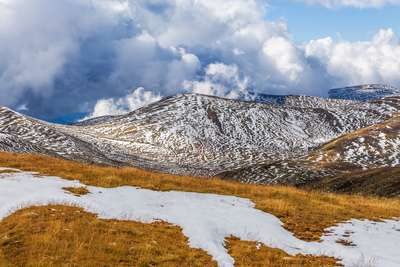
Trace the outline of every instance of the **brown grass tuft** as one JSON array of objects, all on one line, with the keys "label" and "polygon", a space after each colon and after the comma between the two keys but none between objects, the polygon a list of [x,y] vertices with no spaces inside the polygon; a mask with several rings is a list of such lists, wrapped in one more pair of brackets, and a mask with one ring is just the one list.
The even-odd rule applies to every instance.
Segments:
[{"label": "brown grass tuft", "polygon": [[64,190],[74,195],[74,196],[78,196],[78,197],[89,194],[90,193],[86,187],[64,187],[66,188],[61,188]]},{"label": "brown grass tuft", "polygon": [[228,239],[227,238],[229,253],[235,258],[235,265],[238,267],[250,267],[248,266],[259,267],[265,266],[272,267],[295,267],[299,266],[318,267],[339,266],[335,259],[327,257],[317,257],[302,255],[291,256],[281,250],[269,248],[263,245],[258,244],[255,242],[242,241],[233,237]]}]

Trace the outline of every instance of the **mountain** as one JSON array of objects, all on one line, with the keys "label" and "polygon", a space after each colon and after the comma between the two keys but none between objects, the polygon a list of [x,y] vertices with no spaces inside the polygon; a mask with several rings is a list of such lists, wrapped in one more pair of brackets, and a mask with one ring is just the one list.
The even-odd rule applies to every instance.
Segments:
[{"label": "mountain", "polygon": [[400,89],[394,87],[389,85],[377,84],[365,84],[367,85],[362,85],[342,88],[332,89],[329,92],[329,98],[336,99],[341,99],[361,101],[367,101],[377,99],[379,99],[390,96],[400,96]]},{"label": "mountain", "polygon": [[[383,122],[345,134],[320,146],[305,156],[294,159],[287,159],[266,164],[257,164],[219,174],[222,178],[234,179],[246,183],[269,184],[283,184],[301,186],[322,189],[326,191],[354,193],[365,193],[383,196],[400,196],[400,115],[395,115],[394,117]],[[386,100],[396,101],[400,104],[400,98],[387,98]]]},{"label": "mountain", "polygon": [[335,165],[339,164],[344,165],[349,165],[353,168],[362,169],[382,167],[394,167],[400,165],[400,116],[396,116],[384,122],[370,126],[342,136],[326,144],[311,154],[310,159],[322,165],[327,166]]},{"label": "mountain", "polygon": [[285,96],[280,103],[259,103],[233,100],[194,94],[184,94],[165,98],[160,101],[125,115],[104,117],[82,122],[75,125],[60,125],[43,122],[17,113],[5,108],[0,109],[0,149],[4,151],[21,152],[32,152],[59,156],[68,159],[117,166],[127,165],[180,174],[211,176],[230,170],[247,167],[256,164],[271,164],[277,161],[303,157],[318,147],[342,135],[390,119],[400,108],[396,97],[366,102],[359,102],[344,100],[335,100],[302,96]]},{"label": "mountain", "polygon": [[67,131],[64,132],[57,129],[57,125],[34,119],[3,107],[0,110],[0,151],[12,152],[35,153],[61,157],[66,159],[75,160],[91,163],[118,165],[118,162],[112,160],[105,156],[93,145],[70,135]]}]

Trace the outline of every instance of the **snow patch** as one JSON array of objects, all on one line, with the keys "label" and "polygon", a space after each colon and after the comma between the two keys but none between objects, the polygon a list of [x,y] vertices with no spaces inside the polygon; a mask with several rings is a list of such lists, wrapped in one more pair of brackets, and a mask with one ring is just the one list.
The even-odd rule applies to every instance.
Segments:
[{"label": "snow patch", "polygon": [[[321,242],[306,242],[296,238],[292,233],[283,228],[281,221],[274,216],[256,209],[254,203],[247,199],[230,196],[172,191],[168,192],[159,192],[126,186],[115,188],[104,188],[88,186],[89,194],[79,197],[67,193],[61,188],[68,187],[79,187],[83,186],[80,182],[64,180],[60,178],[40,176],[33,173],[22,172],[0,175],[0,220],[20,209],[31,206],[54,204],[76,205],[92,213],[98,214],[100,218],[111,219],[131,220],[147,223],[161,220],[181,227],[188,238],[190,247],[203,249],[207,252],[218,262],[219,266],[233,266],[234,261],[224,246],[224,239],[230,236],[236,236],[242,240],[259,242],[273,248],[279,248],[292,255],[299,254],[322,255],[330,256],[340,259],[347,266],[352,266],[366,259],[373,259],[376,266],[400,266],[400,261],[396,244],[400,244],[400,221],[387,221],[378,223],[374,222],[353,220],[328,229],[330,233],[321,238]],[[356,246],[348,247],[336,242],[347,232],[352,232],[347,238]]]}]

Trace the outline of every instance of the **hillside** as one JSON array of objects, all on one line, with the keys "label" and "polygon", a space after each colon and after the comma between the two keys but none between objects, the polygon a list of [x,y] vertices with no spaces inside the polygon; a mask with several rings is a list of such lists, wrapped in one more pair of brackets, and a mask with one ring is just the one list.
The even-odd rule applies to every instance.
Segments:
[{"label": "hillside", "polygon": [[95,147],[91,144],[74,137],[67,133],[57,130],[56,125],[34,119],[3,107],[0,110],[0,150],[8,152],[35,153],[62,157],[68,159],[81,161],[90,163],[107,164],[118,164],[118,162],[111,160],[104,155]]},{"label": "hillside", "polygon": [[341,136],[319,147],[308,155],[295,160],[278,161],[271,164],[257,164],[244,168],[224,173],[221,176],[249,183],[272,184],[286,184],[309,187],[335,192],[375,194],[381,196],[400,196],[400,156],[399,152],[400,138],[400,116],[397,115],[391,119]]},{"label": "hillside", "polygon": [[188,94],[167,98],[125,115],[100,118],[69,126],[51,124],[33,119],[4,108],[0,110],[0,132],[4,135],[0,144],[0,150],[12,152],[33,152],[86,162],[116,166],[127,165],[180,174],[212,176],[224,171],[235,169],[257,163],[272,162],[306,155],[311,150],[343,134],[386,120],[399,110],[400,106],[395,100],[383,100],[364,103],[338,100],[329,100],[313,97],[287,97],[279,103],[260,103],[231,100],[200,95]]},{"label": "hillside", "polygon": [[[368,251],[364,263],[372,257],[382,266],[389,266],[396,263],[396,257],[386,258],[392,252],[388,247],[375,258],[360,239],[360,235],[370,239],[373,235],[376,247],[383,248],[379,241],[397,237],[397,222],[372,223],[375,227],[370,226],[368,221],[360,221],[355,219],[387,219],[400,216],[398,199],[380,199],[368,197],[336,195],[304,191],[288,187],[278,187],[246,185],[214,179],[206,179],[159,174],[132,168],[121,168],[99,167],[42,156],[1,153],[0,158],[0,166],[16,168],[25,171],[37,171],[41,178],[36,178],[30,174],[4,170],[0,180],[2,184],[0,201],[8,201],[7,193],[18,183],[25,184],[17,190],[25,190],[23,194],[14,195],[25,201],[32,195],[36,201],[43,201],[51,195],[63,194],[61,200],[51,197],[52,201],[71,201],[78,204],[95,199],[109,204],[97,206],[92,204],[85,206],[85,210],[60,206],[49,206],[23,209],[0,221],[0,236],[4,237],[0,243],[0,263],[10,264],[39,263],[44,265],[55,264],[66,260],[69,264],[98,265],[106,262],[112,265],[156,265],[175,266],[179,264],[197,266],[214,266],[215,262],[202,250],[197,250],[194,246],[193,239],[184,239],[192,232],[164,223],[152,223],[121,221],[105,217],[97,218],[88,212],[87,208],[94,210],[114,203],[110,198],[116,192],[121,200],[125,194],[137,187],[154,190],[154,193],[178,194],[188,192],[205,193],[210,202],[220,199],[213,207],[228,205],[235,200],[240,202],[230,205],[231,209],[241,209],[248,205],[248,200],[232,198],[234,196],[251,200],[257,209],[275,216],[284,224],[284,231],[277,229],[267,235],[282,233],[289,231],[305,245],[304,249],[323,236],[323,241],[317,245],[331,244],[326,252],[333,248],[337,249],[337,258],[344,257],[346,265],[357,258],[357,251]],[[293,256],[285,252],[291,241],[286,244],[278,239],[251,242],[236,238],[227,238],[228,253],[234,258],[236,266],[254,266],[271,262],[271,266],[333,266],[338,259],[301,255]],[[147,215],[153,209],[170,212],[175,204],[169,200],[163,206],[153,205],[151,201],[162,201],[163,197],[149,198],[148,204],[153,208],[146,209]],[[87,188],[75,196],[62,191],[59,187],[78,187],[84,184]],[[252,227],[246,227],[244,237],[239,229],[235,235],[253,240],[263,232],[248,232]],[[220,227],[240,224],[227,220]],[[394,231],[389,237],[380,232],[371,229],[381,229],[387,233]],[[265,245],[275,241],[274,249]],[[45,175],[57,176],[68,180],[45,176]],[[214,215],[212,226],[219,217]],[[121,208],[125,202],[118,201]],[[339,222],[348,222],[334,227]],[[43,190],[53,194],[42,194]],[[135,214],[136,210],[126,214]],[[73,258],[70,251],[75,251]],[[253,216],[261,214],[257,211]],[[64,189],[79,192],[69,188]],[[110,245],[110,238],[114,241]],[[218,194],[213,196],[207,194]]]}]

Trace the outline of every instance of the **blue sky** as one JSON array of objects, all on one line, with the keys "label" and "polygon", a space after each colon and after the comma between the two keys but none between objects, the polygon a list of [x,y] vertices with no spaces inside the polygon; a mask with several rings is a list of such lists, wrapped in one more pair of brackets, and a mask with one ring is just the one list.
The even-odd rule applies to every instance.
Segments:
[{"label": "blue sky", "polygon": [[374,33],[382,28],[391,28],[397,32],[400,32],[400,6],[387,5],[380,7],[367,8],[347,7],[341,7],[329,8],[319,5],[312,5],[290,0],[270,0],[266,17],[270,20],[275,20],[282,19],[287,22],[289,29],[294,39],[299,42],[305,42],[314,39],[329,36],[336,38],[342,38],[349,41],[369,40]]}]

